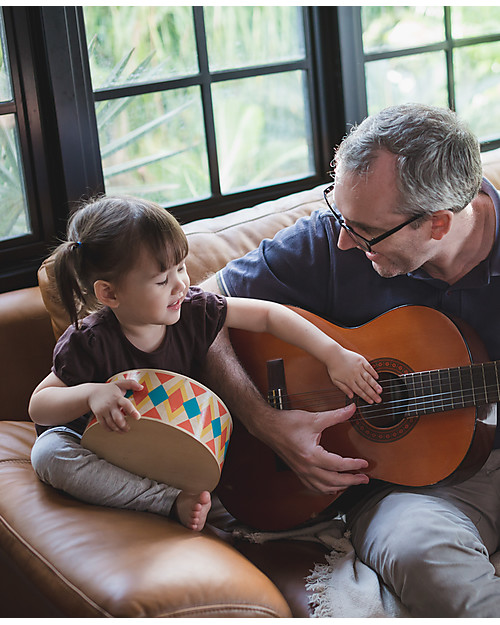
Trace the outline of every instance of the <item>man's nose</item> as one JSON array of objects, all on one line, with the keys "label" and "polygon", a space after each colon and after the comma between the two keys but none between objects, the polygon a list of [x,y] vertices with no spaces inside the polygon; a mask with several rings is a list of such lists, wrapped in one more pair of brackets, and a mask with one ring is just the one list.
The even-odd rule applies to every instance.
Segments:
[{"label": "man's nose", "polygon": [[356,243],[346,231],[342,226],[341,226],[337,244],[338,248],[344,251],[357,247]]}]

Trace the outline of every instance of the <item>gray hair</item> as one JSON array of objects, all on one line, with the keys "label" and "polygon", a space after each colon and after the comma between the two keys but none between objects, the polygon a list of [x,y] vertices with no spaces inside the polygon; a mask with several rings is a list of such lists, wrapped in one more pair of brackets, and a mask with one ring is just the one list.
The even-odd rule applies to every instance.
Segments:
[{"label": "gray hair", "polygon": [[479,192],[482,179],[482,167],[479,142],[462,120],[451,110],[418,104],[406,104],[389,107],[367,118],[350,132],[338,148],[334,160],[338,174],[346,173],[367,174],[380,150],[386,150],[396,155],[397,185],[402,198],[398,209],[401,213],[428,215],[439,210],[458,212],[465,208]]}]

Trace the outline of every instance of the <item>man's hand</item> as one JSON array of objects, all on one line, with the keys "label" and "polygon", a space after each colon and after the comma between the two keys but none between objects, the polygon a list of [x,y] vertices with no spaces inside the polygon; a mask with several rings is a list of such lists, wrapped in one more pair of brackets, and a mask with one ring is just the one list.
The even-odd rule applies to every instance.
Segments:
[{"label": "man's hand", "polygon": [[350,486],[368,483],[369,479],[362,471],[368,467],[368,461],[361,459],[345,458],[325,450],[320,443],[322,433],[326,428],[345,421],[351,417],[355,410],[355,404],[337,410],[315,413],[296,410],[279,411],[272,408],[255,423],[252,433],[275,451],[297,475],[307,487],[323,494],[335,494]]}]

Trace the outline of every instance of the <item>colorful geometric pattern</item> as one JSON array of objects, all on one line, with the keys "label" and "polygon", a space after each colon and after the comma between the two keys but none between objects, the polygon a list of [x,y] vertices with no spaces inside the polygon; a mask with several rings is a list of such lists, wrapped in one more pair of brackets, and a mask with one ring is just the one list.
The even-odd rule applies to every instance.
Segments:
[{"label": "colorful geometric pattern", "polygon": [[[172,372],[149,369],[124,371],[112,377],[107,382],[113,382],[126,378],[131,378],[143,385],[142,391],[127,391],[126,395],[136,407],[142,418],[156,419],[183,430],[197,439],[209,449],[222,469],[232,430],[232,419],[226,407],[214,393],[199,383],[189,378]],[[96,422],[95,418],[88,423],[88,428]]]}]

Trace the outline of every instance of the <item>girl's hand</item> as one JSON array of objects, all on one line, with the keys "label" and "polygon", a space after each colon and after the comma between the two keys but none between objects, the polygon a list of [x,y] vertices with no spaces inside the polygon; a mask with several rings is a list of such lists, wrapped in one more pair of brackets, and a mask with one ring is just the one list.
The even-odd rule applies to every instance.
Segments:
[{"label": "girl's hand", "polygon": [[127,432],[130,428],[125,417],[128,416],[136,420],[140,419],[140,414],[130,400],[124,397],[127,390],[139,391],[144,387],[133,379],[125,379],[116,382],[99,384],[94,385],[88,401],[89,407],[99,423],[108,431],[123,432]]},{"label": "girl's hand", "polygon": [[351,399],[356,394],[370,404],[382,402],[380,395],[382,388],[377,382],[378,374],[368,361],[361,355],[352,351],[341,348],[341,352],[336,354],[334,361],[328,368],[328,372],[332,381]]}]

